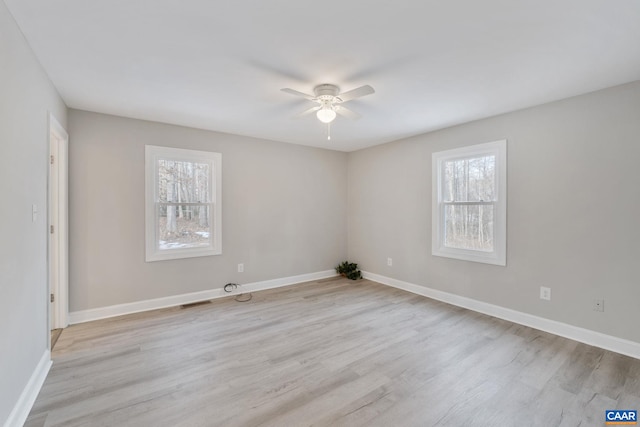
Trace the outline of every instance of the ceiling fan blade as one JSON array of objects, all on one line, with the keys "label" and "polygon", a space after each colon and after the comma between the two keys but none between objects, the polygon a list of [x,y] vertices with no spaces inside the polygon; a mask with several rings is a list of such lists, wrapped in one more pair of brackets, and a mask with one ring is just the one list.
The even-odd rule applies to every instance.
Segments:
[{"label": "ceiling fan blade", "polygon": [[303,93],[289,88],[284,88],[280,90],[282,91],[291,94],[295,96],[303,97],[304,98],[312,101],[316,99],[314,96],[306,94]]},{"label": "ceiling fan blade", "polygon": [[312,107],[300,113],[295,115],[293,118],[299,118],[308,115],[317,111],[322,108],[318,105],[313,107]]},{"label": "ceiling fan blade", "polygon": [[350,101],[350,100],[361,97],[375,93],[374,89],[370,85],[365,85],[360,87],[346,92],[339,95],[338,97],[344,102]]},{"label": "ceiling fan blade", "polygon": [[347,118],[354,120],[361,118],[361,115],[355,112],[340,105],[336,105],[333,109],[337,112],[336,113]]}]

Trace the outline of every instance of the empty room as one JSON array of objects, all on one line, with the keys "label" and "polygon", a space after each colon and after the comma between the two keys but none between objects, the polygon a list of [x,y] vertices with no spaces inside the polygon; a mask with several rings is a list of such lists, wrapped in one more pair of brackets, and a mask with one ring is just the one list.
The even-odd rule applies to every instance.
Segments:
[{"label": "empty room", "polygon": [[640,3],[636,0],[496,1],[292,1],[90,1],[0,0],[0,312],[0,425],[5,427],[104,426],[577,426],[636,425],[640,401],[640,70]]}]

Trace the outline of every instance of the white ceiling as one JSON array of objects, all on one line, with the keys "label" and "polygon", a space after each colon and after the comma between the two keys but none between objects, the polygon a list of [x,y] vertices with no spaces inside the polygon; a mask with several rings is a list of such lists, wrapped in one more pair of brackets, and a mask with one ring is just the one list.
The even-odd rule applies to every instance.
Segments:
[{"label": "white ceiling", "polygon": [[[313,146],[350,151],[457,124],[640,79],[640,1],[636,0],[322,0],[256,0],[234,1],[190,0],[4,0],[68,107]],[[332,127],[332,141],[326,141],[326,128],[312,115],[295,120],[290,117],[314,104],[279,91],[286,86],[309,94],[320,83],[335,83],[345,91],[369,83],[377,93],[351,102],[347,105],[364,116],[356,122],[338,116]]]}]

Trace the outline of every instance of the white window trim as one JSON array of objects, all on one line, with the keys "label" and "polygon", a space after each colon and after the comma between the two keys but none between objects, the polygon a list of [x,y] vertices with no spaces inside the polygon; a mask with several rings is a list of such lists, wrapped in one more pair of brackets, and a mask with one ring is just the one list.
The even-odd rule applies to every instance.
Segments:
[{"label": "white window trim", "polygon": [[[221,169],[222,157],[220,153],[146,145],[145,150],[145,222],[146,262],[216,255],[222,254],[222,236],[221,232],[222,212]],[[185,248],[164,250],[160,251],[157,246],[156,205],[158,188],[156,166],[159,159],[169,159],[179,161],[210,163],[215,175],[215,189],[210,181],[209,187],[215,190],[213,202],[214,208],[210,212],[213,225],[213,239],[211,247],[201,248]],[[213,181],[214,175],[209,179]]]},{"label": "white window trim", "polygon": [[[506,266],[506,235],[507,213],[507,140],[500,140],[492,142],[432,153],[432,255],[469,261]],[[442,166],[446,161],[483,155],[496,155],[496,185],[497,199],[495,204],[494,231],[494,252],[488,252],[445,247],[444,242],[444,209],[442,185]]]}]

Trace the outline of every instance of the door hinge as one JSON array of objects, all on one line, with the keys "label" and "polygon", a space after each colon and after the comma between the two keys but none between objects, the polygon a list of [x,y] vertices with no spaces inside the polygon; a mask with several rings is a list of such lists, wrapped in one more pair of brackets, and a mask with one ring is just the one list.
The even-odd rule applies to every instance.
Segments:
[{"label": "door hinge", "polygon": [[50,302],[52,302],[52,304],[55,300],[54,294],[52,292],[50,295]]},{"label": "door hinge", "polygon": [[54,164],[54,157],[52,154],[50,157],[50,164]]},{"label": "door hinge", "polygon": [[54,226],[52,225],[50,225],[50,233],[53,234],[54,232]]}]

